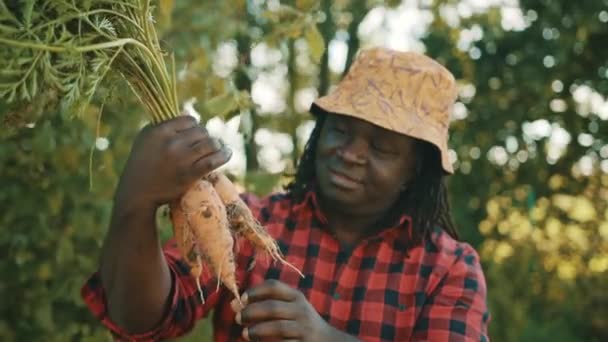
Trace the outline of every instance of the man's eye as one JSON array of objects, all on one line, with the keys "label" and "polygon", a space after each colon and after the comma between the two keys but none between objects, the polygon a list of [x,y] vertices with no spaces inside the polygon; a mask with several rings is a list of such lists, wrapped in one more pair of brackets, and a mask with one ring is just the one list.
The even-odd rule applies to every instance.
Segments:
[{"label": "man's eye", "polygon": [[374,150],[383,154],[387,154],[391,155],[396,153],[393,150],[386,146],[374,143],[371,144],[371,145]]},{"label": "man's eye", "polygon": [[344,134],[346,133],[346,129],[341,127],[335,126],[333,126],[333,131],[340,134]]}]

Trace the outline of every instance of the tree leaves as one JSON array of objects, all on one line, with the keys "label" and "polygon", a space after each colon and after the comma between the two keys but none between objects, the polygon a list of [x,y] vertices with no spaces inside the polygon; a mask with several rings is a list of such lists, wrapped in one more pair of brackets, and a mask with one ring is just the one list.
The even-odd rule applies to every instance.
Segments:
[{"label": "tree leaves", "polygon": [[275,9],[267,10],[263,13],[263,17],[275,23],[281,23],[287,24],[296,20],[306,14],[305,13],[289,5],[281,4]]},{"label": "tree leaves", "polygon": [[296,7],[301,10],[304,11],[309,11],[319,6],[319,0],[296,0]]},{"label": "tree leaves", "polygon": [[250,109],[253,105],[248,91],[227,91],[208,100],[203,104],[204,111],[208,117],[213,117],[217,116],[226,119],[230,119],[231,115],[239,111]]},{"label": "tree leaves", "polygon": [[216,116],[225,117],[229,113],[237,109],[238,105],[236,98],[232,93],[228,92],[216,96],[206,101],[204,106],[207,113],[208,113],[212,116]]},{"label": "tree leaves", "polygon": [[[96,183],[100,190],[88,191],[88,173],[84,165],[93,133],[86,126],[84,120],[71,120],[58,115],[51,115],[47,113],[36,124],[20,130],[8,138],[3,138],[0,147],[0,163],[2,167],[0,207],[7,208],[0,217],[0,248],[4,253],[0,261],[2,284],[0,288],[0,311],[3,315],[0,325],[0,340],[13,341],[51,340],[55,341],[86,340],[102,340],[99,335],[106,333],[87,311],[79,295],[79,288],[97,263],[97,251],[106,228],[111,199],[111,192],[116,176],[112,161],[124,158],[127,152],[125,146],[135,127],[116,115],[109,115],[108,119],[113,125],[109,138],[122,141],[122,147],[113,146],[112,153],[100,153],[102,157],[96,167]],[[0,102],[0,114],[7,108]],[[0,123],[2,134],[6,128]]]},{"label": "tree leaves", "polygon": [[311,57],[314,63],[318,63],[320,62],[325,50],[325,42],[323,37],[315,24],[308,26],[305,32],[305,38],[308,45],[310,51]]},{"label": "tree leaves", "polygon": [[316,24],[317,20],[317,13],[311,9],[318,7],[318,1],[310,0],[305,1],[298,1],[295,8],[284,4],[280,6],[275,10],[271,10],[264,12],[264,17],[269,19],[274,25],[271,34],[265,39],[272,45],[274,45],[283,38],[297,39],[303,37],[307,43],[310,53],[311,58],[314,63],[319,63],[325,51],[326,43]]},{"label": "tree leaves", "polygon": [[161,22],[163,26],[170,26],[171,24],[172,15],[171,15],[173,10],[175,6],[175,0],[159,0],[159,12],[160,22]]},{"label": "tree leaves", "polygon": [[[608,260],[606,240],[599,237],[598,230],[606,221],[600,213],[606,212],[605,202],[593,199],[606,197],[606,192],[600,189],[608,184],[601,148],[605,145],[608,125],[602,125],[592,115],[586,116],[577,110],[576,87],[584,83],[588,97],[594,96],[600,104],[608,84],[602,74],[606,66],[606,50],[601,48],[608,39],[608,26],[597,19],[607,5],[602,1],[574,3],[565,1],[520,1],[524,30],[511,30],[504,25],[506,18],[504,8],[493,6],[485,12],[461,19],[461,25],[451,27],[440,13],[448,1],[435,2],[433,25],[423,39],[427,53],[440,59],[470,91],[459,99],[466,107],[468,117],[453,122],[450,142],[458,156],[456,172],[449,183],[457,221],[463,228],[464,238],[478,246],[487,265],[489,303],[496,314],[490,332],[504,341],[547,340],[557,336],[561,340],[606,340],[608,321],[594,323],[576,317],[607,317],[606,310],[590,302],[608,302],[606,292],[592,290],[606,286],[606,272],[593,271],[593,259]],[[545,122],[552,129],[547,138],[531,138],[527,125]],[[463,48],[458,40],[474,27],[484,34],[468,48]],[[558,155],[553,139],[559,135],[573,138]],[[499,198],[510,200],[499,204],[500,218],[484,205]],[[495,151],[503,151],[507,154],[503,163],[497,163],[492,157]],[[563,330],[555,334],[553,317],[563,317],[558,324]],[[553,101],[565,101],[565,110],[554,110]],[[581,174],[581,163],[588,160],[588,175]],[[575,138],[585,135],[591,142],[586,146]],[[528,296],[520,298],[522,288],[532,289]],[[556,63],[545,64],[547,58]]]}]

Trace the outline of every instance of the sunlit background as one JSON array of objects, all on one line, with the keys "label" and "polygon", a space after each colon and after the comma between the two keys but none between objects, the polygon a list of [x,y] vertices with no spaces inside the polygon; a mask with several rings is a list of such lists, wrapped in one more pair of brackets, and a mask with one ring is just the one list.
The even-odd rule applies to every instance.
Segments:
[{"label": "sunlit background", "polygon": [[[234,151],[231,161],[223,167],[244,189],[263,195],[279,189],[289,180],[313,125],[307,108],[315,98],[332,90],[360,48],[379,46],[426,53],[452,70],[458,82],[459,96],[451,118],[450,157],[456,171],[449,182],[453,212],[463,238],[479,250],[486,273],[491,314],[490,335],[493,341],[607,341],[608,333],[608,0],[579,1],[557,0],[488,1],[414,0],[181,1],[159,0],[155,17],[166,48],[176,52],[180,99],[186,111],[200,119],[212,135],[222,138]],[[112,194],[136,130],[145,124],[141,110],[129,95],[121,82],[110,82],[83,116],[55,115],[33,110],[17,127],[2,126],[0,198],[1,209],[0,247],[6,251],[0,265],[0,340],[39,340],[43,335],[51,340],[107,340],[108,336],[84,308],[78,292],[87,275],[95,270],[99,248],[108,223]],[[183,341],[208,341],[211,333],[208,319]],[[0,102],[3,124],[20,116]],[[100,119],[101,103],[106,103]],[[164,226],[165,238],[171,230]]]}]

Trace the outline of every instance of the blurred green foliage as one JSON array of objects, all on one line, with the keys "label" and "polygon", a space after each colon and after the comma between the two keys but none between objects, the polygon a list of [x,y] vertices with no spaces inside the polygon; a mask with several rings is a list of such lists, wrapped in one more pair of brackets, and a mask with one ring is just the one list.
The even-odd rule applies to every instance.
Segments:
[{"label": "blurred green foliage", "polygon": [[[0,158],[2,165],[0,185],[0,204],[2,211],[0,218],[0,247],[2,251],[0,291],[0,340],[38,340],[44,336],[53,341],[66,341],[75,337],[95,339],[104,335],[84,307],[78,291],[86,277],[96,266],[98,253],[111,209],[111,199],[116,177],[128,152],[128,145],[124,144],[111,147],[112,153],[94,153],[93,187],[90,191],[88,160],[90,148],[95,142],[96,115],[92,114],[79,121],[59,115],[40,118],[32,128],[24,128],[16,134],[3,138],[0,148]],[[127,141],[133,137],[128,130],[122,130],[119,122],[108,120],[100,131],[104,133],[110,131],[108,125],[112,125],[110,138],[116,141]]]},{"label": "blurred green foliage", "polygon": [[[501,341],[608,341],[608,140],[608,49],[608,1],[527,0],[498,2],[483,8],[478,1],[433,0],[407,1],[302,0],[292,1],[186,1],[160,0],[156,18],[166,47],[177,53],[180,101],[192,103],[205,120],[220,114],[223,121],[238,119],[244,138],[241,152],[246,161],[245,170],[234,170],[234,178],[247,189],[263,195],[286,183],[303,146],[309,118],[301,99],[326,93],[344,73],[331,65],[342,56],[347,68],[359,47],[391,43],[369,27],[388,27],[397,12],[424,27],[416,38],[421,49],[453,70],[461,89],[450,138],[456,174],[449,181],[455,218],[465,239],[473,243],[481,253],[488,282],[492,340]],[[0,102],[0,254],[0,341],[49,340],[107,341],[109,336],[85,309],[78,291],[88,275],[96,269],[99,250],[109,219],[113,191],[134,135],[144,122],[139,108],[120,81],[108,80],[106,87],[82,116],[77,117],[42,106],[10,107]],[[254,96],[255,108],[242,115],[236,94],[252,93],[264,83],[271,88],[257,97],[278,97],[279,106],[267,106]],[[207,341],[211,339],[210,321],[204,321],[183,341]],[[258,138],[263,135],[286,138],[293,148],[277,149]],[[347,49],[343,56],[336,53],[341,45]],[[171,235],[165,223],[162,236]]]},{"label": "blurred green foliage", "polygon": [[433,12],[445,14],[436,17],[423,40],[429,54],[439,57],[462,83],[461,108],[467,114],[452,124],[451,146],[457,151],[459,172],[450,181],[457,221],[464,229],[465,237],[479,247],[484,261],[489,285],[489,299],[493,317],[490,334],[498,341],[599,341],[608,339],[607,301],[608,267],[608,140],[608,102],[608,51],[603,47],[608,40],[608,1],[578,2],[520,0],[520,7],[492,8],[482,13],[468,13],[454,22],[447,14],[449,8],[460,14],[458,1],[434,2]]}]

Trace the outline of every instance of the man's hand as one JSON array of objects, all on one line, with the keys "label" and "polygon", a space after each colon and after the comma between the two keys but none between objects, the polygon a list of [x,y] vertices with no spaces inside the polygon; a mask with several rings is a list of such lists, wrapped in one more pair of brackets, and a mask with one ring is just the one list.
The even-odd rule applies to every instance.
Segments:
[{"label": "man's hand", "polygon": [[183,194],[197,179],[226,163],[231,158],[231,151],[225,147],[216,139],[210,137],[204,127],[198,125],[195,119],[190,116],[181,116],[155,125],[147,126],[139,133],[134,143],[117,191],[117,200],[120,205],[137,209],[155,207],[167,203]]},{"label": "man's hand", "polygon": [[301,292],[277,280],[269,280],[246,291],[241,298],[244,308],[240,309],[235,299],[231,304],[237,313],[236,318],[237,323],[244,325],[243,336],[246,340],[255,341],[313,341],[317,342],[330,341],[350,341],[355,339],[330,326],[317,312]]}]

